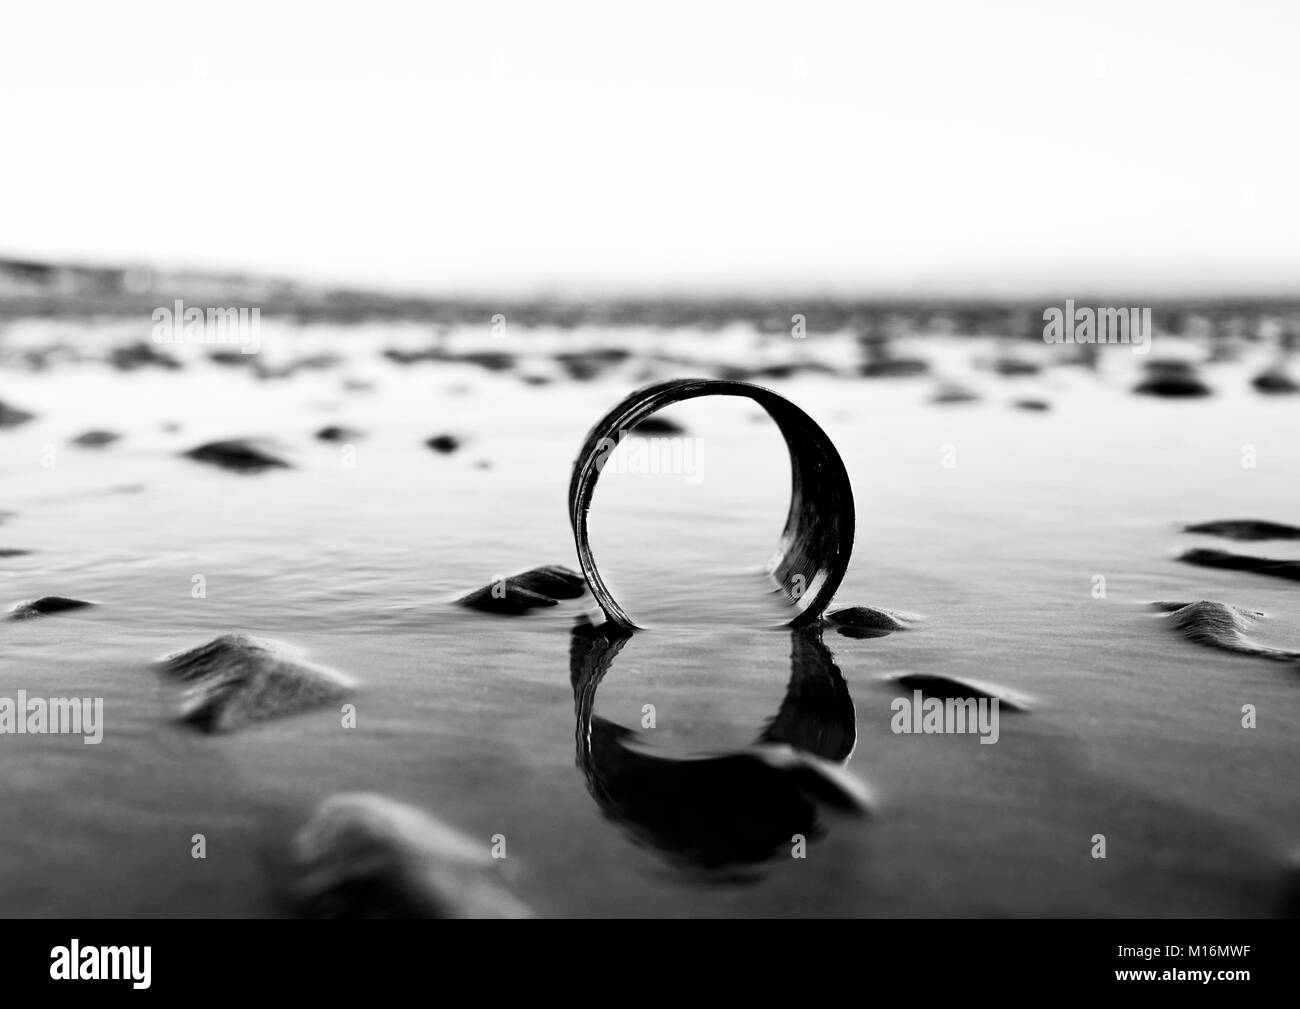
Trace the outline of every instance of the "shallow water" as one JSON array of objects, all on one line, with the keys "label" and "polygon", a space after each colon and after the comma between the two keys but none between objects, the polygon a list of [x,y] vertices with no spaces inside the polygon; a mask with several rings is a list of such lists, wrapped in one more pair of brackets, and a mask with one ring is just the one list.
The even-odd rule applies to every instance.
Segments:
[{"label": "shallow water", "polygon": [[[656,725],[598,751],[605,794],[578,765],[571,631],[591,597],[510,619],[463,610],[451,601],[496,577],[546,563],[577,566],[565,501],[572,459],[590,424],[638,383],[786,350],[747,332],[533,332],[506,345],[524,358],[511,370],[385,360],[381,349],[428,342],[417,326],[276,327],[267,334],[266,360],[331,350],[341,362],[268,381],[205,360],[199,348],[173,348],[185,369],[117,372],[94,358],[112,341],[142,337],[116,324],[11,323],[4,347],[63,341],[87,358],[40,371],[0,370],[0,398],[39,415],[32,423],[0,432],[1,546],[34,552],[0,560],[0,602],[57,594],[95,601],[95,608],[0,627],[0,695],[105,697],[105,740],[93,747],[72,736],[1,736],[0,912],[11,915],[283,915],[286,843],[316,802],[339,791],[376,791],[422,807],[476,838],[507,837],[506,872],[519,895],[543,915],[1270,914],[1299,841],[1300,669],[1196,646],[1169,632],[1147,602],[1206,598],[1266,612],[1258,640],[1300,649],[1300,600],[1288,582],[1176,563],[1184,548],[1232,544],[1179,531],[1185,523],[1233,517],[1296,521],[1300,403],[1249,389],[1264,352],[1204,367],[1215,396],[1190,403],[1133,396],[1140,358],[1116,348],[1095,371],[1063,363],[1060,347],[1030,347],[1049,367],[1039,375],[1007,379],[975,366],[996,351],[988,342],[927,339],[902,347],[983,396],[974,403],[932,405],[935,377],[871,380],[821,373],[765,382],[815,416],[839,447],[854,483],[858,522],[854,560],[836,601],[919,612],[916,629],[864,640],[824,633],[855,713],[849,771],[872,793],[870,815],[852,816],[818,803],[806,859],[778,846],[767,860],[704,865],[681,836],[715,827],[676,822],[656,783],[705,809],[745,803],[768,834],[807,824],[766,783],[715,765],[665,766],[749,747],[805,672],[790,631],[765,629],[780,613],[759,576],[783,521],[790,472],[779,437],[757,406],[697,403],[674,414],[702,445],[700,474],[604,474],[592,514],[597,555],[618,598],[648,624],[617,651],[593,704],[599,723],[638,730],[650,704]],[[208,737],[176,721],[177,692],[148,663],[233,629],[286,641],[361,681],[355,729],[329,709]],[[892,675],[912,671],[991,681],[1037,699],[1028,714],[1004,714],[996,746],[967,737],[891,733]],[[240,476],[178,456],[207,439],[269,436],[294,468]],[[562,378],[550,355],[597,342],[639,351],[590,382]],[[798,353],[842,367],[858,350],[848,336],[810,337]],[[366,432],[348,448],[315,440],[311,432],[335,422]],[[90,427],[119,431],[123,440],[99,450],[67,443]],[[439,456],[422,443],[443,432],[464,440],[458,452]],[[1012,409],[1026,395],[1050,401],[1047,413]],[[1241,705],[1257,706],[1258,728],[1241,728]],[[207,860],[189,857],[195,833],[207,837]],[[479,334],[452,332],[443,344],[474,346]],[[1107,859],[1091,858],[1094,834],[1106,835]],[[1286,558],[1285,542],[1250,551]]]}]

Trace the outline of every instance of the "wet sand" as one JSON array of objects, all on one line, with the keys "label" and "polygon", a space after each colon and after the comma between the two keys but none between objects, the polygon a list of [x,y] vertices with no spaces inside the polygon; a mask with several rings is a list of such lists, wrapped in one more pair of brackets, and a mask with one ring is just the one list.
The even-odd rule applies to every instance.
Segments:
[{"label": "wet sand", "polygon": [[[263,351],[250,366],[210,359],[207,347],[166,347],[177,368],[120,352],[148,337],[139,325],[71,320],[10,321],[0,341],[0,396],[13,423],[0,432],[0,603],[61,596],[95,605],[1,624],[0,695],[103,696],[106,727],[97,747],[71,736],[1,736],[0,904],[7,915],[293,915],[291,844],[320,803],[338,793],[376,793],[422,810],[485,846],[504,835],[503,883],[537,915],[1268,915],[1278,908],[1299,842],[1300,668],[1265,656],[1236,654],[1178,635],[1151,602],[1206,600],[1266,615],[1248,634],[1273,650],[1300,651],[1300,602],[1293,582],[1250,570],[1180,563],[1189,549],[1294,557],[1286,539],[1242,543],[1185,527],[1244,518],[1295,525],[1300,472],[1294,441],[1300,398],[1257,392],[1251,382],[1277,355],[1255,343],[1220,361],[1195,340],[1158,339],[1152,354],[1188,357],[1211,395],[1173,399],[1134,393],[1151,369],[1122,347],[1081,368],[1070,348],[1024,342],[1014,352],[1039,368],[996,368],[1007,345],[983,338],[895,339],[888,360],[924,362],[890,374],[850,331],[795,340],[737,324],[717,329],[534,329],[495,339],[476,327],[263,323]],[[593,508],[594,542],[616,597],[649,624],[608,655],[597,694],[574,661],[584,622],[600,623],[589,594],[511,616],[456,605],[467,593],[544,564],[577,568],[564,497],[573,456],[592,422],[637,384],[678,375],[733,373],[739,368],[807,410],[833,438],[853,479],[858,521],[853,562],[832,609],[861,605],[922,617],[881,634],[793,636],[758,576],[783,521],[790,475],[779,434],[752,405],[695,403],[670,415],[702,448],[700,476],[607,472]],[[184,690],[153,663],[233,631],[281,641],[356,682],[354,728],[329,704],[214,735],[183,719]],[[1003,722],[999,740],[891,733],[890,704],[908,674],[979,681],[1036,702]],[[243,438],[281,466],[238,452],[194,449]],[[864,802],[835,802],[839,774],[850,775]],[[793,833],[807,833],[806,859],[789,855]],[[721,825],[688,811],[732,809]],[[779,743],[814,770],[780,763]],[[1257,728],[1241,727],[1245,704],[1256,706]],[[1096,834],[1106,835],[1107,859],[1092,858]],[[199,832],[209,857],[190,857]]]}]

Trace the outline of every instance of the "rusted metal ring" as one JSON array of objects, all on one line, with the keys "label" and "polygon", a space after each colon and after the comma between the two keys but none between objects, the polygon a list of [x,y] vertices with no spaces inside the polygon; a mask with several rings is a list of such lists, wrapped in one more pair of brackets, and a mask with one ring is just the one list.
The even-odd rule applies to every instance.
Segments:
[{"label": "rusted metal ring", "polygon": [[621,432],[629,432],[653,413],[673,403],[705,396],[737,396],[756,401],[774,419],[789,449],[792,477],[791,503],[777,550],[766,571],[797,611],[795,616],[782,626],[799,627],[814,623],[833,598],[849,565],[855,529],[854,501],[848,475],[839,454],[825,432],[802,410],[772,390],[740,381],[694,378],[665,381],[639,389],[620,402],[592,427],[575,461],[569,491],[570,517],[581,566],[590,590],[609,621],[626,628],[638,627],[606,588],[593,559],[588,532],[588,517],[597,481],[605,460],[618,444]]}]

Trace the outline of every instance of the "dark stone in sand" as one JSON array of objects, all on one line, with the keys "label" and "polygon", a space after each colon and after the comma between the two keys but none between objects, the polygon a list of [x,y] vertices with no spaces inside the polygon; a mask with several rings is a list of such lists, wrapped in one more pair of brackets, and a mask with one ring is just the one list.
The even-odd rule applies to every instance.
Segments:
[{"label": "dark stone in sand", "polygon": [[328,370],[339,367],[345,361],[341,355],[331,352],[323,352],[295,358],[287,366],[289,375],[306,370]]},{"label": "dark stone in sand", "polygon": [[620,348],[603,348],[586,351],[556,354],[554,359],[563,368],[570,378],[581,381],[591,380],[614,366],[627,360],[630,356],[630,352]]},{"label": "dark stone in sand", "polygon": [[1000,375],[1008,377],[1035,375],[1041,372],[1041,366],[1036,363],[1016,358],[999,358],[993,362],[992,368]]},{"label": "dark stone in sand", "polygon": [[1193,398],[1211,395],[1211,389],[1203,383],[1191,365],[1181,361],[1157,361],[1148,363],[1146,367],[1147,375],[1133,391],[1138,394],[1149,395],[1167,398]]},{"label": "dark stone in sand", "polygon": [[[802,361],[787,365],[771,366],[759,369],[760,377],[793,377],[799,375],[807,375],[850,376],[850,371],[842,371],[832,365],[818,361]],[[778,370],[781,374],[775,374]]]},{"label": "dark stone in sand", "polygon": [[650,435],[678,435],[685,433],[685,428],[670,419],[657,415],[653,415],[643,420],[633,429],[636,433]]},{"label": "dark stone in sand", "polygon": [[350,695],[356,687],[352,680],[336,671],[303,661],[298,650],[271,640],[257,638],[241,633],[228,633],[190,650],[174,653],[159,663],[163,670],[187,684],[181,711],[181,719],[207,732],[228,732],[254,722],[296,713],[336,702]]},{"label": "dark stone in sand", "polygon": [[177,359],[160,351],[152,344],[140,342],[126,346],[114,348],[109,354],[109,363],[115,368],[121,371],[132,371],[147,367],[158,367],[167,370],[179,370],[183,366]]},{"label": "dark stone in sand", "polygon": [[1300,539],[1300,527],[1260,520],[1218,520],[1186,526],[1184,532],[1208,534],[1241,541],[1252,541],[1276,539]]},{"label": "dark stone in sand", "polygon": [[441,454],[449,454],[454,452],[460,447],[461,443],[459,439],[452,435],[448,434],[444,434],[429,438],[425,443],[427,447]]},{"label": "dark stone in sand", "polygon": [[471,838],[413,807],[376,794],[338,794],[324,801],[293,841],[294,901],[305,916],[323,918],[528,918],[534,915],[500,880],[500,861],[492,858],[490,840]]},{"label": "dark stone in sand", "polygon": [[23,549],[11,548],[0,548],[0,558],[9,558],[29,555],[31,551]]},{"label": "dark stone in sand", "polygon": [[830,613],[825,618],[828,623],[837,626],[854,627],[863,629],[893,631],[908,629],[908,625],[897,619],[886,610],[859,606],[841,609]]},{"label": "dark stone in sand", "polygon": [[980,399],[979,394],[963,386],[952,384],[944,384],[930,397],[930,402],[936,404],[954,404],[975,402]]},{"label": "dark stone in sand", "polygon": [[18,603],[11,609],[10,620],[23,620],[72,611],[93,606],[94,604],[86,601],[56,596],[49,596]]},{"label": "dark stone in sand", "polygon": [[1244,634],[1264,617],[1263,613],[1212,601],[1203,600],[1194,602],[1153,602],[1151,608],[1166,612],[1171,628],[1191,642],[1241,654],[1287,661],[1300,658],[1300,653],[1260,645]]},{"label": "dark stone in sand", "polygon": [[434,350],[409,351],[398,348],[387,348],[382,353],[384,357],[396,363],[406,365],[421,361],[442,359],[442,355]]},{"label": "dark stone in sand", "polygon": [[15,427],[34,419],[36,415],[29,412],[0,401],[0,428]]},{"label": "dark stone in sand", "polygon": [[254,362],[254,355],[235,350],[218,350],[210,353],[207,358],[214,363],[228,367],[242,367],[251,366]]},{"label": "dark stone in sand", "polygon": [[344,358],[339,354],[331,352],[323,352],[300,357],[295,359],[290,363],[294,371],[307,370],[329,370],[337,367],[344,362]]},{"label": "dark stone in sand", "polygon": [[507,371],[516,366],[517,360],[515,355],[502,352],[470,352],[448,358],[448,360],[476,365],[489,371],[500,372]]},{"label": "dark stone in sand", "polygon": [[459,354],[452,353],[435,346],[427,349],[409,351],[396,348],[391,348],[384,351],[383,356],[397,363],[406,365],[423,361],[472,364],[490,371],[499,372],[510,370],[518,363],[514,354],[492,351],[474,352]]},{"label": "dark stone in sand", "polygon": [[910,691],[921,690],[923,697],[945,700],[983,699],[998,699],[1000,710],[1019,712],[1028,710],[1029,700],[1023,695],[1005,688],[935,674],[912,673],[894,677],[896,683]]},{"label": "dark stone in sand", "polygon": [[495,583],[474,591],[456,600],[457,604],[464,607],[499,615],[516,616],[522,615],[534,608],[558,605],[556,599],[517,587],[511,588],[508,580],[499,585]]},{"label": "dark stone in sand", "polygon": [[768,365],[752,368],[743,368],[732,366],[721,367],[716,374],[721,378],[744,381],[779,379],[786,379],[805,374],[834,375],[841,374],[831,366],[815,361],[802,361]]},{"label": "dark stone in sand", "polygon": [[203,444],[182,454],[186,457],[241,473],[256,473],[275,468],[291,468],[290,464],[266,452],[252,441],[244,439],[229,439]]},{"label": "dark stone in sand", "polygon": [[883,636],[896,631],[908,630],[912,628],[912,622],[919,619],[915,614],[907,614],[882,608],[855,606],[838,609],[827,614],[825,620],[829,625],[836,627],[842,635],[854,638],[870,638]]},{"label": "dark stone in sand", "polygon": [[71,439],[71,443],[83,447],[101,447],[106,446],[120,439],[121,436],[114,432],[99,430],[89,430]]},{"label": "dark stone in sand", "polygon": [[1023,411],[1044,412],[1050,410],[1051,406],[1049,402],[1039,399],[1021,399],[1013,402],[1012,406]]},{"label": "dark stone in sand", "polygon": [[1288,394],[1300,391],[1300,383],[1298,383],[1280,367],[1271,367],[1252,379],[1252,384],[1259,392],[1267,394]]},{"label": "dark stone in sand", "polygon": [[555,606],[559,599],[576,599],[586,591],[586,583],[582,575],[561,566],[552,565],[537,568],[493,582],[462,597],[456,601],[460,606],[500,615],[519,616],[534,608]]},{"label": "dark stone in sand", "polygon": [[315,437],[320,440],[330,442],[348,442],[360,439],[363,435],[358,429],[337,425],[330,425],[317,430]]},{"label": "dark stone in sand", "polygon": [[922,359],[893,358],[885,358],[878,360],[868,361],[861,366],[860,373],[863,377],[911,377],[926,374],[929,370],[929,363]]},{"label": "dark stone in sand", "polygon": [[1133,391],[1138,394],[1151,395],[1166,398],[1193,398],[1211,395],[1211,389],[1197,378],[1176,376],[1154,376],[1144,380]]},{"label": "dark stone in sand", "polygon": [[526,590],[549,596],[556,599],[575,599],[581,597],[586,590],[585,578],[581,574],[559,565],[548,565],[532,569],[506,580],[510,584],[516,585]]},{"label": "dark stone in sand", "polygon": [[1186,551],[1179,557],[1180,561],[1198,566],[1232,570],[1239,570],[1291,580],[1300,581],[1300,560],[1278,560],[1235,554],[1228,551],[1204,548],[1194,548]]}]

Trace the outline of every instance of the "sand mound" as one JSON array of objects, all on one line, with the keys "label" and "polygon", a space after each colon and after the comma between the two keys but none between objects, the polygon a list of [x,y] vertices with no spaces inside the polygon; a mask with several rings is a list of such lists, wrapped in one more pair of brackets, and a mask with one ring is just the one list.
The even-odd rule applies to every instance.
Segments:
[{"label": "sand mound", "polygon": [[418,809],[376,794],[338,794],[326,800],[295,838],[293,856],[297,871],[296,896],[303,912],[314,917],[353,918],[415,917],[442,918],[532,918],[532,912],[497,880],[489,840],[474,840]]},{"label": "sand mound", "polygon": [[1264,614],[1217,602],[1202,600],[1189,603],[1164,601],[1152,603],[1153,608],[1165,611],[1171,627],[1189,641],[1238,653],[1282,660],[1300,659],[1300,653],[1263,646],[1247,637],[1244,632],[1253,627]]},{"label": "sand mound", "polygon": [[209,732],[228,732],[251,723],[308,710],[340,700],[353,692],[354,682],[338,672],[303,661],[296,649],[273,641],[231,632],[198,647],[166,657],[161,664],[165,671],[189,685],[182,704],[181,719]]}]

